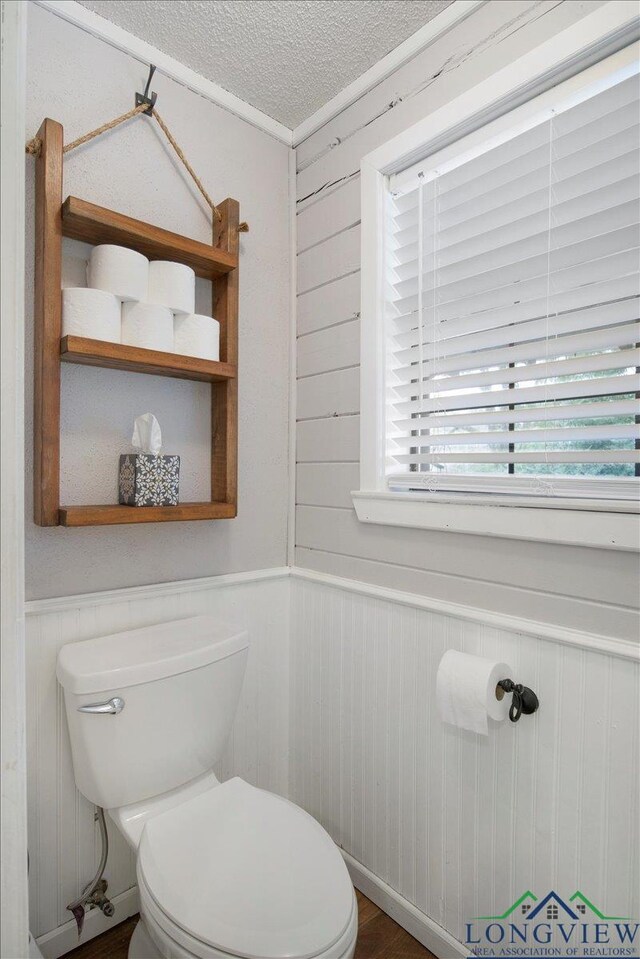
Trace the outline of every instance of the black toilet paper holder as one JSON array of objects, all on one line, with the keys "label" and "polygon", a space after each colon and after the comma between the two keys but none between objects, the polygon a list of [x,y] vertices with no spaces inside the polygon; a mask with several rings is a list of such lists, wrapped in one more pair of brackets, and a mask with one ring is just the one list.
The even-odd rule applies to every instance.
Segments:
[{"label": "black toilet paper holder", "polygon": [[537,695],[529,688],[520,684],[516,684],[510,679],[503,679],[498,682],[496,688],[496,698],[501,700],[505,693],[513,693],[513,699],[509,711],[509,720],[515,724],[523,713],[529,715],[535,712],[539,707],[539,701]]}]

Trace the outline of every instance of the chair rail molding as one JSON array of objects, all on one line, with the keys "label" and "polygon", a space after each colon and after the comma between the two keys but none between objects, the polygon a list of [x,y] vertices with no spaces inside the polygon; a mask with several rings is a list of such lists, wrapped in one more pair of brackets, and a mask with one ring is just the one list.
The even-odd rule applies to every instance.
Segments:
[{"label": "chair rail molding", "polygon": [[563,645],[575,646],[594,652],[598,652],[640,663],[640,644],[634,640],[597,634],[483,609],[440,600],[425,596],[360,581],[340,577],[301,567],[291,568],[292,578],[316,583],[336,588],[345,592],[437,613],[520,635],[527,635]]},{"label": "chair rail molding", "polygon": [[[28,620],[43,615],[72,612],[148,601],[150,603],[184,595],[203,593],[262,582],[285,580],[304,580],[336,588],[347,593],[366,596],[398,604],[439,613],[458,619],[472,622],[565,645],[571,645],[617,657],[640,662],[640,643],[630,639],[590,632],[473,606],[444,601],[429,596],[317,571],[312,569],[292,565],[287,566],[178,581],[29,601],[25,604],[25,613]],[[181,611],[177,619],[188,615]]]}]

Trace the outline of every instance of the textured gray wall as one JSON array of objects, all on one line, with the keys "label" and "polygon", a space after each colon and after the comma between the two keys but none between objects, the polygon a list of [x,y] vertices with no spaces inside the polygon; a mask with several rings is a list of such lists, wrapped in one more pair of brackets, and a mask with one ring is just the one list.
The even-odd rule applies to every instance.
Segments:
[{"label": "textured gray wall", "polygon": [[[289,253],[287,148],[262,132],[161,75],[154,80],[159,109],[215,200],[235,196],[252,231],[241,238],[239,449],[239,516],[229,521],[72,529],[35,527],[32,518],[32,473],[33,160],[27,157],[27,212],[26,279],[27,363],[26,564],[27,598],[31,599],[283,565],[286,561]],[[116,502],[117,454],[128,450],[134,416],[147,411],[155,412],[163,429],[165,451],[182,455],[182,499],[207,499],[209,494],[209,388],[203,384],[62,364],[62,502],[71,504]],[[211,229],[209,211],[152,120],[138,118],[70,154],[65,161],[64,196],[71,194],[203,241],[210,241]],[[28,92],[26,137],[33,135],[46,115],[63,123],[66,142],[128,110],[146,78],[145,66],[31,3],[28,24]],[[73,276],[73,257],[82,252],[80,245],[65,243],[67,276]],[[208,283],[201,281],[197,292],[200,308],[208,312]]]}]

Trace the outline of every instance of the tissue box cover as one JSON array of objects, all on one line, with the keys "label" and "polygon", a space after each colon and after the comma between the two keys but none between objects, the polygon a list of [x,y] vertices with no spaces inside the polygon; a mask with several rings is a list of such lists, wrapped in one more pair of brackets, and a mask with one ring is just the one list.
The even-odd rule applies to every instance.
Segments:
[{"label": "tissue box cover", "polygon": [[145,453],[121,455],[119,469],[119,501],[120,505],[141,506],[170,506],[178,504],[180,460],[179,455],[156,455]]}]

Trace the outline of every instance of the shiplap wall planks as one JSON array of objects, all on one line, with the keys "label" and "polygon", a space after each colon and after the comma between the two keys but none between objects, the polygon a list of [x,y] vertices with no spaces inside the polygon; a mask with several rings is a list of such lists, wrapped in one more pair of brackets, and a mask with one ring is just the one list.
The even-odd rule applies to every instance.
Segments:
[{"label": "shiplap wall planks", "polygon": [[[71,919],[66,908],[95,873],[100,853],[97,829],[93,819],[94,807],[76,791],[62,693],[55,676],[57,652],[63,644],[158,622],[207,613],[249,629],[251,644],[246,677],[229,745],[217,771],[222,780],[236,774],[257,785],[285,795],[288,790],[288,650],[289,585],[287,572],[274,571],[263,580],[260,573],[236,577],[239,582],[219,585],[213,580],[127,590],[30,605],[27,618],[28,774],[31,930],[36,937],[51,932]],[[107,871],[110,898],[136,884],[135,860],[118,831],[109,823],[110,849]]]},{"label": "shiplap wall planks", "polygon": [[517,603],[534,619],[598,631],[610,636],[637,636],[637,621],[628,606],[636,592],[638,558],[597,550],[358,524],[348,497],[359,458],[359,360],[358,339],[360,303],[359,243],[360,161],[364,154],[602,5],[598,0],[574,2],[489,2],[485,4],[297,147],[298,245],[298,312],[297,461],[303,465],[297,478],[296,564],[332,573],[339,563],[340,575],[401,588],[407,576],[418,591],[463,603],[474,603],[501,611],[513,610]]},{"label": "shiplap wall planks", "polygon": [[488,2],[431,44],[414,58],[332,120],[297,147],[298,198],[314,195],[325,184],[350,176],[358,170],[361,157],[394,135],[453,99],[476,83],[517,59],[534,47],[602,5],[601,0],[574,0],[570,2],[554,0],[488,0]]},{"label": "shiplap wall planks", "polygon": [[[290,798],[316,816],[343,849],[458,940],[464,937],[464,923],[475,916],[501,913],[527,888],[540,896],[552,888],[568,896],[580,888],[609,914],[632,916],[639,914],[638,781],[629,758],[637,755],[640,724],[638,663],[509,632],[293,576]],[[487,739],[440,723],[435,702],[435,680],[439,658],[450,648],[505,661],[540,695],[540,711],[516,724],[494,724]]]}]

